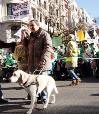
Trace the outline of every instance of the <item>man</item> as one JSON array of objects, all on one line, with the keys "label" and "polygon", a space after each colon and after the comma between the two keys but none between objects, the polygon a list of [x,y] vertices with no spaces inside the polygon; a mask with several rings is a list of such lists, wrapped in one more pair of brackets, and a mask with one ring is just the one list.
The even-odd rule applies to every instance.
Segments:
[{"label": "man", "polygon": [[74,70],[75,70],[75,69],[78,65],[78,50],[77,43],[76,42],[73,34],[71,34],[67,37],[70,37],[68,38],[69,40],[67,45],[66,54],[66,59],[65,57],[66,63],[66,67],[69,74],[72,78],[72,84],[70,85],[78,85],[79,84],[81,80],[80,79],[76,74]]},{"label": "man", "polygon": [[[29,26],[30,32],[31,30],[30,37],[28,43],[28,72],[31,73],[35,73],[39,74],[40,73],[44,74],[48,74],[52,67],[51,60],[51,54],[53,50],[52,49],[52,41],[50,35],[45,31],[41,28],[40,29],[39,24],[37,20],[32,20],[29,22]],[[44,93],[44,92],[42,94],[46,95]],[[44,95],[43,99],[45,97]]]},{"label": "man", "polygon": [[88,40],[84,40],[82,44],[82,46],[80,50],[80,55],[82,62],[81,67],[80,65],[81,71],[81,75],[84,77],[92,77],[93,76],[93,72],[91,66],[91,62],[92,62],[91,58],[95,57],[93,56],[94,54],[92,53],[94,53],[92,49],[90,47],[87,41]]},{"label": "man", "polygon": [[32,73],[37,69],[38,70],[42,70],[44,72],[51,69],[51,61],[52,45],[52,41],[50,35],[45,31],[41,28],[40,29],[39,24],[37,20],[31,20],[29,23],[29,27],[31,31],[30,36],[30,38],[28,44],[28,71]]}]

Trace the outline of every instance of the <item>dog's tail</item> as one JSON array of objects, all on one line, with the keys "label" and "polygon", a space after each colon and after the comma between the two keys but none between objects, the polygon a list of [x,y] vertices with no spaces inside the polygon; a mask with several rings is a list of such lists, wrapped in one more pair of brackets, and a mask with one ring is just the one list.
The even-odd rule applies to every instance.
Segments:
[{"label": "dog's tail", "polygon": [[55,83],[54,89],[56,94],[58,94],[58,91]]}]

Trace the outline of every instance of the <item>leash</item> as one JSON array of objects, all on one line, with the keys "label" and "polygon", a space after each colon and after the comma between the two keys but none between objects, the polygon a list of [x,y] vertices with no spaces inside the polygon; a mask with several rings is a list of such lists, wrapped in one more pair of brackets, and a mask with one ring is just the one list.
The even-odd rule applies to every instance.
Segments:
[{"label": "leash", "polygon": [[40,75],[42,73],[43,69],[41,70],[35,69],[33,73],[34,75],[36,72],[40,72],[37,74]]}]

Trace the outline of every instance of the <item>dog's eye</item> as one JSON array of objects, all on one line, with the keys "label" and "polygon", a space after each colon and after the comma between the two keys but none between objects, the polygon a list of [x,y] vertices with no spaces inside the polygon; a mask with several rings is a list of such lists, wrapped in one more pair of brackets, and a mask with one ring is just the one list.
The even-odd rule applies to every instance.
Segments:
[{"label": "dog's eye", "polygon": [[16,76],[16,74],[13,74],[13,76]]}]

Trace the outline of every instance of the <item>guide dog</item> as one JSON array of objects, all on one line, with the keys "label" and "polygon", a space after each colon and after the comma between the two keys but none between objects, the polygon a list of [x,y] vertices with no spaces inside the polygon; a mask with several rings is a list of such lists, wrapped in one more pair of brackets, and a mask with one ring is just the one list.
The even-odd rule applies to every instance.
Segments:
[{"label": "guide dog", "polygon": [[[45,103],[43,108],[45,108],[43,109],[47,108],[49,101],[50,96],[53,90],[55,90],[55,94],[56,92],[58,95],[58,91],[56,86],[55,81],[51,76],[45,75],[41,75],[29,74],[21,70],[18,70],[14,71],[14,72],[10,79],[11,82],[18,82],[19,84],[20,85],[25,88],[25,89],[30,96],[31,98],[31,102],[29,111],[26,113],[31,114],[34,107],[34,103],[36,107],[37,105],[37,97],[44,89],[47,93],[47,99]],[[53,103],[55,102],[55,96],[52,98],[54,98]]]}]

